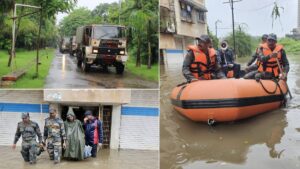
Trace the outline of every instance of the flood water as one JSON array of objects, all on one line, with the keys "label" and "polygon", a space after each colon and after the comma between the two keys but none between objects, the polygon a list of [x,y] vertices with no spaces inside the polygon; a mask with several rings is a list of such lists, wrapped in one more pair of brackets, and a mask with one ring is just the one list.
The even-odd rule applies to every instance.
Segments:
[{"label": "flood water", "polygon": [[0,169],[158,169],[159,156],[157,151],[149,151],[127,150],[116,150],[104,149],[99,151],[97,158],[89,158],[85,160],[81,161],[70,161],[62,160],[61,163],[55,165],[49,158],[48,154],[45,150],[37,159],[37,163],[33,165],[24,162],[22,157],[20,153],[21,147],[17,147],[17,149],[13,150],[8,146],[0,146]]},{"label": "flood water", "polygon": [[251,118],[236,122],[224,123],[211,127],[204,123],[193,122],[181,115],[173,109],[169,99],[170,93],[173,87],[185,80],[181,73],[181,69],[183,58],[183,54],[169,54],[165,59],[165,66],[161,66],[161,89],[160,148],[160,167],[163,169],[208,169],[212,168],[237,169],[253,169],[257,168],[264,169],[289,169],[300,168],[300,77],[298,74],[300,71],[300,60],[299,56],[289,56],[291,68],[288,77],[288,83],[294,99],[288,101],[288,106],[271,112],[267,112]]}]

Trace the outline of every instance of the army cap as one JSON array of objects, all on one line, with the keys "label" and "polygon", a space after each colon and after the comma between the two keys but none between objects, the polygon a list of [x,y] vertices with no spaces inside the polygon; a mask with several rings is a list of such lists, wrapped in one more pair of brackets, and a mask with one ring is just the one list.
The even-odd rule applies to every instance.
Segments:
[{"label": "army cap", "polygon": [[196,38],[196,40],[197,40],[201,42],[207,43],[211,43],[211,40],[209,36],[207,35],[201,35],[201,36]]},{"label": "army cap", "polygon": [[277,41],[277,37],[276,34],[272,34],[274,33],[270,34],[269,34],[267,39],[270,40],[272,40]]},{"label": "army cap", "polygon": [[57,109],[51,108],[49,109],[49,113],[53,113],[57,111],[55,110]]},{"label": "army cap", "polygon": [[262,37],[262,39],[267,39],[268,37],[268,35],[267,34],[263,34]]},{"label": "army cap", "polygon": [[86,116],[91,115],[92,115],[92,111],[88,110],[87,110],[84,115]]},{"label": "army cap", "polygon": [[25,113],[22,113],[21,117],[22,119],[27,118],[29,117],[29,113],[27,112],[23,112]]}]

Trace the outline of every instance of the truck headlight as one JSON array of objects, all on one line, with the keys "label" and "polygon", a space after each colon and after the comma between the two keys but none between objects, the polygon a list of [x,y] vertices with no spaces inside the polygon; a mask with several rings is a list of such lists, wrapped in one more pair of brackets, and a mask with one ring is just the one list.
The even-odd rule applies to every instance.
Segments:
[{"label": "truck headlight", "polygon": [[120,54],[123,55],[125,54],[125,51],[120,51]]},{"label": "truck headlight", "polygon": [[98,50],[97,49],[93,49],[93,53],[98,53]]}]

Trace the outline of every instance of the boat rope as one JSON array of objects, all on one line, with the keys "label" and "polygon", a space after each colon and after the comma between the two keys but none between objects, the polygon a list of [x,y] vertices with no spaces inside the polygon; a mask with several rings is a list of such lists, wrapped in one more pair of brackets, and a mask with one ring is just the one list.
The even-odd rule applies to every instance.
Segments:
[{"label": "boat rope", "polygon": [[261,80],[259,81],[262,87],[265,91],[267,93],[271,95],[271,94],[275,94],[277,90],[277,88],[279,88],[280,94],[283,98],[282,102],[281,100],[281,105],[285,106],[286,104],[286,100],[285,95],[282,90],[282,88],[281,88],[278,80],[276,79],[272,79],[272,80],[275,84],[276,86],[274,91],[268,91],[264,85],[263,84]]},{"label": "boat rope", "polygon": [[278,85],[275,83],[277,82],[273,82],[276,84],[275,90],[273,91],[268,91],[263,84],[261,80],[259,80],[259,82],[266,93],[271,94],[275,94],[277,90]]},{"label": "boat rope", "polygon": [[178,93],[176,98],[178,99],[176,100],[180,100],[181,95],[186,86],[186,84],[184,87],[183,85]]},{"label": "boat rope", "polygon": [[281,101],[281,106],[287,107],[286,106],[286,104],[287,100],[284,93],[283,94],[282,88],[281,88],[278,80],[276,79],[274,79],[274,81],[277,85],[279,87],[280,93],[283,98],[282,103]]}]

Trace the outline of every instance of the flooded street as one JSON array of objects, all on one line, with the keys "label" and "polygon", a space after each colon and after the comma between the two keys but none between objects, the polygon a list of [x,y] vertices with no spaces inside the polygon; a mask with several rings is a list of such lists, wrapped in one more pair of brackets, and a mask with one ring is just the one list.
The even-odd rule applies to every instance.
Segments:
[{"label": "flooded street", "polygon": [[57,168],[62,169],[83,169],[85,168],[90,169],[94,168],[101,169],[121,169],[119,168],[126,169],[158,169],[159,156],[157,151],[149,151],[127,150],[119,150],[121,151],[105,149],[99,151],[97,158],[89,158],[83,161],[67,161],[63,160],[60,164],[54,165],[53,161],[49,161],[49,157],[47,152],[43,152],[38,158],[37,164],[33,165],[24,162],[21,156],[20,151],[20,146],[16,150],[12,150],[11,147],[5,146],[0,146],[0,163],[0,169],[53,169]]},{"label": "flooded street", "polygon": [[300,71],[300,60],[299,56],[292,56],[288,55],[291,67],[289,75],[288,83],[294,99],[288,101],[288,106],[284,108],[262,114],[242,121],[218,124],[214,127],[210,127],[205,123],[199,123],[193,122],[181,115],[172,108],[169,98],[172,88],[181,83],[185,80],[181,73],[183,58],[182,54],[170,54],[165,59],[165,66],[161,66],[161,88],[160,149],[160,167],[163,169],[205,169],[214,168],[237,169],[252,169],[256,168],[269,169],[289,169],[300,168],[300,77],[298,74]]},{"label": "flooded street", "polygon": [[90,72],[84,73],[81,69],[77,68],[76,57],[69,56],[69,54],[62,54],[56,51],[56,55],[53,60],[49,73],[46,79],[45,88],[158,88],[158,82],[148,81],[136,76],[125,70],[123,75],[116,74],[115,67],[109,67],[108,73],[101,69],[93,67]]}]

